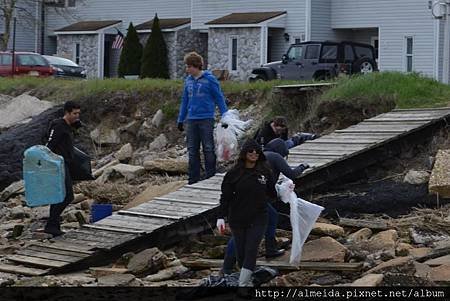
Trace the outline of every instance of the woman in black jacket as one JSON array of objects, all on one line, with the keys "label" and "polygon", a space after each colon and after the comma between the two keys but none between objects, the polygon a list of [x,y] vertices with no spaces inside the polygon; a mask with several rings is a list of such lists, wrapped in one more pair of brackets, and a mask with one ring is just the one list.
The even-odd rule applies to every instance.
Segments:
[{"label": "woman in black jacket", "polygon": [[252,286],[252,280],[251,276],[256,265],[256,261],[259,245],[265,232],[268,218],[267,209],[267,200],[276,198],[275,181],[273,175],[260,146],[255,140],[249,139],[244,144],[241,150],[237,163],[225,176],[222,185],[222,193],[220,201],[220,206],[221,216],[217,221],[217,227],[221,233],[225,226],[224,218],[227,217],[235,241],[238,264],[241,269],[239,280],[239,286]]}]

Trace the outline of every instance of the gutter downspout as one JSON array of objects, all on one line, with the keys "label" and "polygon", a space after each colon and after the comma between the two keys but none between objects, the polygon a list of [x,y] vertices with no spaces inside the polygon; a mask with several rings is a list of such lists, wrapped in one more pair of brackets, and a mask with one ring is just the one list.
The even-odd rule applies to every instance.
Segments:
[{"label": "gutter downspout", "polygon": [[306,0],[305,15],[305,41],[310,41],[311,39],[311,35],[312,17],[312,0]]},{"label": "gutter downspout", "polygon": [[439,81],[439,66],[440,56],[439,58],[440,50],[440,21],[439,19],[435,19],[434,38],[434,76],[435,80]]},{"label": "gutter downspout", "polygon": [[45,44],[45,4],[43,0],[41,3],[41,25],[40,23],[41,31],[41,42],[40,53],[43,54],[44,54]]}]

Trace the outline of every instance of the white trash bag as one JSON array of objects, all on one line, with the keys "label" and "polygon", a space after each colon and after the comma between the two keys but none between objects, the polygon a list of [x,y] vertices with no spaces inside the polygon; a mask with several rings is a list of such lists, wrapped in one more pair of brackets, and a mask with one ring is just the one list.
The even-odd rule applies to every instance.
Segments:
[{"label": "white trash bag", "polygon": [[[238,139],[242,137],[246,130],[251,124],[252,120],[244,121],[240,120],[239,114],[238,110],[234,109],[233,110],[229,110],[223,115],[221,120],[216,126],[214,134],[216,142],[216,153],[218,161],[228,161],[234,157],[238,152]],[[221,125],[227,125],[226,128]]]},{"label": "white trash bag", "polygon": [[218,124],[215,129],[216,147],[216,153],[218,161],[229,161],[238,151],[238,141],[236,136],[231,129],[222,127],[222,125]]},{"label": "white trash bag", "polygon": [[277,184],[276,186],[278,194],[282,201],[290,204],[290,218],[292,229],[292,246],[290,259],[289,263],[298,266],[301,260],[302,249],[305,242],[321,212],[324,208],[323,207],[309,202],[297,197],[296,193],[293,191],[294,185],[291,179],[283,177],[281,184]]}]

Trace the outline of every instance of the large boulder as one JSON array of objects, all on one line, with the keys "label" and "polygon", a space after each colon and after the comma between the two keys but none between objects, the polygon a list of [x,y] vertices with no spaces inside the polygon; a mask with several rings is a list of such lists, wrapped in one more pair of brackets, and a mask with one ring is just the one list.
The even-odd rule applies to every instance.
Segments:
[{"label": "large boulder", "polygon": [[419,185],[428,183],[428,182],[430,178],[430,174],[426,171],[421,171],[411,170],[405,175],[404,182],[406,182],[413,185]]},{"label": "large boulder", "polygon": [[127,266],[128,271],[134,275],[145,275],[157,273],[159,270],[164,269],[168,266],[168,259],[166,255],[160,252],[158,248],[150,248],[152,249],[147,249],[137,254],[131,258]]},{"label": "large boulder", "polygon": [[6,101],[0,102],[0,128],[7,128],[21,122],[27,123],[31,117],[35,116],[45,111],[54,106],[54,104],[50,102],[46,101],[42,101],[35,97],[25,94],[19,96]]},{"label": "large boulder", "polygon": [[0,202],[6,201],[11,197],[15,196],[17,194],[24,193],[24,184],[23,180],[21,180],[13,183],[4,189],[0,194]]},{"label": "large boulder", "polygon": [[32,118],[32,120],[26,124],[17,125],[0,134],[0,191],[12,183],[21,179],[22,177],[22,164],[23,154],[26,149],[34,145],[45,143],[44,138],[46,135],[49,125],[52,120],[62,116],[63,112],[60,106],[51,108],[44,112]]},{"label": "large boulder", "polygon": [[304,245],[301,259],[302,261],[325,262],[344,262],[347,253],[347,249],[341,244],[332,238],[330,237],[322,237],[322,238],[315,240],[309,242]]},{"label": "large boulder", "polygon": [[311,234],[319,235],[324,236],[330,236],[334,238],[338,238],[344,235],[344,229],[341,227],[336,225],[324,223],[316,223],[313,227]]},{"label": "large boulder", "polygon": [[151,122],[152,124],[153,125],[158,128],[161,124],[162,121],[164,117],[164,115],[161,109],[159,109],[153,117]]},{"label": "large boulder", "polygon": [[121,162],[127,162],[132,158],[133,154],[133,148],[131,144],[129,143],[128,143],[124,145],[116,152],[115,157],[115,158]]},{"label": "large boulder", "polygon": [[133,281],[137,278],[133,275],[129,274],[110,274],[112,275],[102,276],[97,279],[98,282],[98,286],[116,287],[131,286],[132,286]]},{"label": "large boulder", "polygon": [[90,136],[93,141],[98,145],[115,145],[120,143],[120,137],[117,130],[109,128],[105,126],[99,126],[92,131],[90,132]]},{"label": "large boulder", "polygon": [[167,146],[168,142],[167,138],[164,134],[160,134],[159,136],[152,141],[149,145],[148,149],[154,151],[160,151],[164,149]]}]

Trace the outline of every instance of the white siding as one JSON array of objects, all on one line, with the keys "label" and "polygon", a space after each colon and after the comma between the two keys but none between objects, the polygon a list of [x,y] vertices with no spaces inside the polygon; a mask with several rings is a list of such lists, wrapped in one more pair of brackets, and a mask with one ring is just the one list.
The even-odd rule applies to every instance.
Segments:
[{"label": "white siding", "polygon": [[305,27],[305,0],[251,0],[241,1],[243,0],[229,0],[225,1],[209,0],[193,0],[192,15],[192,29],[207,29],[206,22],[219,18],[231,13],[282,11],[287,11],[286,20],[286,29],[291,36],[299,32],[304,33]]},{"label": "white siding", "polygon": [[272,49],[272,58],[279,60],[282,54],[286,52],[289,46],[294,40],[295,37],[301,37],[305,36],[306,9],[306,0],[279,0],[275,1],[271,0],[245,0],[247,1],[235,0],[220,1],[214,0],[192,0],[192,29],[208,29],[205,23],[232,13],[255,12],[286,11],[285,21],[281,21],[286,25],[285,31],[291,36],[291,41],[285,42],[283,36],[284,31],[271,31],[273,44]]},{"label": "white siding", "polygon": [[117,27],[125,34],[129,24],[131,21],[135,25],[151,20],[157,12],[159,18],[190,18],[191,0],[155,0],[151,1],[145,0],[121,1],[115,0],[92,0],[86,1],[82,0],[78,0],[76,8],[66,9],[64,14],[61,10],[49,9],[47,15],[47,22],[48,34],[52,35],[54,30],[80,21],[105,20],[122,20],[122,24]]},{"label": "white siding", "polygon": [[[35,51],[36,45],[36,21],[37,23],[36,14],[36,3],[25,2],[21,4],[19,0],[17,5],[25,9],[25,11],[21,13],[16,10],[16,16],[17,20],[16,27],[16,34],[15,47],[17,51]],[[8,50],[11,50],[13,45],[13,22],[11,19],[10,36],[8,47]],[[4,19],[0,17],[0,33],[4,33]]]},{"label": "white siding", "polygon": [[380,54],[379,61],[382,70],[390,70],[403,71],[405,62],[405,53],[404,44],[405,36],[413,36],[414,40],[414,70],[428,76],[433,76],[434,70],[434,25],[430,10],[428,8],[428,1],[418,0],[380,0],[376,1],[370,0],[362,0],[358,1],[350,0],[332,0],[332,12],[331,25],[333,29],[346,28],[380,28]]},{"label": "white siding", "polygon": [[326,40],[336,40],[337,38],[331,27],[331,0],[311,0],[312,4],[311,13],[311,40],[317,41]]}]

